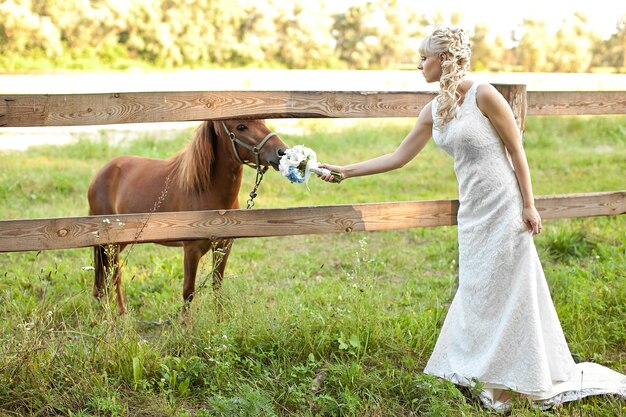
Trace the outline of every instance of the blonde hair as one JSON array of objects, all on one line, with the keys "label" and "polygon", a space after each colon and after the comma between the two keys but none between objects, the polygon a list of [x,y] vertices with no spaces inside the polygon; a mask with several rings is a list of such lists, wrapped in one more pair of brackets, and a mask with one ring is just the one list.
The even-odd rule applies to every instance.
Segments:
[{"label": "blonde hair", "polygon": [[447,57],[442,63],[442,74],[440,80],[440,90],[437,98],[438,104],[437,113],[439,120],[435,126],[437,128],[441,128],[455,117],[460,97],[458,91],[458,87],[469,68],[471,53],[469,38],[463,29],[457,28],[437,27],[431,34],[424,38],[419,47],[420,54],[424,56],[432,56],[444,53]]}]

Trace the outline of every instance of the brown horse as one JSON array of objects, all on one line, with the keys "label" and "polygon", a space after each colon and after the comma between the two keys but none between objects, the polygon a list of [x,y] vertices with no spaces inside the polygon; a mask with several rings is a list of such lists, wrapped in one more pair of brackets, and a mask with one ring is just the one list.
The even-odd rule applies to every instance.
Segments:
[{"label": "brown horse", "polygon": [[[238,196],[243,174],[243,164],[251,166],[262,172],[270,165],[276,170],[286,146],[275,133],[270,132],[263,120],[228,120],[224,121],[205,121],[198,128],[192,141],[176,155],[166,160],[161,160],[132,156],[118,157],[107,163],[93,178],[88,190],[89,215],[112,215],[116,214],[228,209],[239,208]],[[231,250],[232,240],[214,240],[207,239],[176,242],[155,242],[170,246],[182,246],[184,251],[184,272],[183,299],[189,303],[194,296],[196,275],[200,259],[209,249],[213,249],[213,288],[217,291],[221,284],[227,260]],[[106,276],[111,277],[116,286],[119,313],[124,314],[126,310],[121,288],[122,281],[119,254],[126,244],[94,247],[95,277],[93,295],[99,299],[104,295]]]}]

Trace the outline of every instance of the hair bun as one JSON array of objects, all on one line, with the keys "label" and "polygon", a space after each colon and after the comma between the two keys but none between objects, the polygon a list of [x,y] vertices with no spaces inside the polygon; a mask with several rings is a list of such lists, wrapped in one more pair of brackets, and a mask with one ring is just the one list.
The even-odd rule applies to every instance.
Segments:
[{"label": "hair bun", "polygon": [[471,54],[470,42],[469,38],[463,29],[459,28],[450,29],[452,39],[450,43],[449,51],[453,56],[458,58],[463,57],[469,57]]}]

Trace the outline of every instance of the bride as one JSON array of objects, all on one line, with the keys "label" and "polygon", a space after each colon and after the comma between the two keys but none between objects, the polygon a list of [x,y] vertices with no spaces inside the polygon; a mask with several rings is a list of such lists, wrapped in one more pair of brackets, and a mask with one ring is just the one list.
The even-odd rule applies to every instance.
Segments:
[{"label": "bride", "polygon": [[[459,189],[458,234],[459,248],[459,286],[448,312],[434,349],[424,371],[462,386],[479,387],[481,400],[488,407],[498,410],[508,409],[513,396],[524,397],[544,407],[599,394],[616,394],[626,398],[626,376],[595,363],[574,363],[552,301],[541,264],[532,237],[542,231],[541,219],[535,207],[529,168],[519,132],[510,107],[493,86],[474,82],[465,77],[471,55],[469,39],[462,29],[437,28],[421,42],[419,67],[427,82],[440,82],[439,95],[422,109],[413,128],[394,152],[369,160],[345,166],[325,164],[321,166],[340,174],[342,179],[385,172],[402,167],[420,152],[431,137],[437,145],[452,156]],[[321,179],[332,182],[334,176],[322,174]]]}]

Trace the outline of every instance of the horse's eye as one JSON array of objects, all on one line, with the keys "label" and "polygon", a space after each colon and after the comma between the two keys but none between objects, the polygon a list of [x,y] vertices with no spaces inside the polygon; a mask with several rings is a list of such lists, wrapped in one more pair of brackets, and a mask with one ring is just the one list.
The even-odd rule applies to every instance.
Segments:
[{"label": "horse's eye", "polygon": [[247,128],[247,126],[243,124],[238,124],[240,125],[237,125],[236,129],[241,132],[242,131],[246,130]]}]

